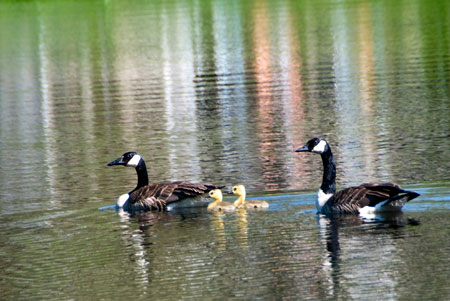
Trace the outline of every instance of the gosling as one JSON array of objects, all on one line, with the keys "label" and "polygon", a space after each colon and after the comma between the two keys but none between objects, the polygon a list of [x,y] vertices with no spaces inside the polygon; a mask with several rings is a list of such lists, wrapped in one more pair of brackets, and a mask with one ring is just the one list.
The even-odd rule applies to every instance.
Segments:
[{"label": "gosling", "polygon": [[215,201],[209,204],[207,208],[210,211],[226,211],[230,212],[235,210],[235,206],[232,204],[228,202],[223,202],[222,199],[223,198],[222,191],[219,189],[214,189],[209,192],[210,197],[212,197]]},{"label": "gosling", "polygon": [[245,200],[246,194],[245,186],[243,185],[234,185],[232,189],[233,194],[238,195],[238,199],[232,204],[237,208],[256,209],[266,209],[270,206],[267,202],[260,200]]}]

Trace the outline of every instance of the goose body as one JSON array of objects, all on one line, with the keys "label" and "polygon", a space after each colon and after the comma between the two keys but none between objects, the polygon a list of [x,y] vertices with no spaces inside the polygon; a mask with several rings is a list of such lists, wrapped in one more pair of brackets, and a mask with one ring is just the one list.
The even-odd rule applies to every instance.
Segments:
[{"label": "goose body", "polygon": [[222,191],[219,189],[214,189],[209,192],[210,197],[211,197],[216,201],[214,201],[208,205],[207,209],[211,211],[233,211],[235,210],[235,206],[231,203],[222,201],[223,197]]},{"label": "goose body", "polygon": [[310,140],[303,146],[295,151],[298,152],[313,152],[321,155],[324,169],[322,183],[318,192],[316,203],[317,212],[324,214],[338,214],[342,213],[353,214],[359,214],[363,216],[371,216],[377,212],[390,211],[399,211],[405,203],[419,196],[416,192],[404,190],[396,184],[390,183],[375,184],[371,183],[367,183],[357,186],[349,187],[337,192],[335,183],[336,175],[336,168],[330,146],[324,139],[316,137]]},{"label": "goose body", "polygon": [[244,185],[234,185],[232,189],[233,194],[238,195],[238,199],[234,202],[234,206],[238,208],[257,209],[265,209],[269,207],[269,205],[267,202],[260,200],[246,200],[246,190]]},{"label": "goose body", "polygon": [[137,152],[127,152],[117,159],[107,164],[108,166],[121,165],[128,167],[134,167],[138,177],[138,182],[136,188],[129,192],[120,196],[117,201],[116,206],[127,211],[169,210],[181,207],[191,207],[206,206],[208,203],[203,195],[210,191],[221,187],[206,183],[194,183],[183,181],[168,182],[152,184],[149,185],[147,169],[143,159]]}]

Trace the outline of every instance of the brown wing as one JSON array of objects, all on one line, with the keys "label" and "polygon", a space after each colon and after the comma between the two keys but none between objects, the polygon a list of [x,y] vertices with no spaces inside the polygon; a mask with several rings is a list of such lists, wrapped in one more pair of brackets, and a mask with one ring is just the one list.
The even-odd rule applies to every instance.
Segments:
[{"label": "brown wing", "polygon": [[367,206],[375,206],[379,203],[392,198],[402,193],[407,192],[399,187],[398,185],[391,183],[374,184],[370,183],[366,183],[359,186],[350,187],[342,190],[334,194],[330,202],[331,207],[335,210],[344,213],[358,213],[360,208]]},{"label": "brown wing", "polygon": [[145,186],[130,193],[131,206],[140,207],[145,210],[162,210],[169,204],[183,199],[189,197],[195,197],[206,193],[213,189],[217,189],[222,187],[206,183],[193,183],[181,181],[176,182],[160,183]]}]

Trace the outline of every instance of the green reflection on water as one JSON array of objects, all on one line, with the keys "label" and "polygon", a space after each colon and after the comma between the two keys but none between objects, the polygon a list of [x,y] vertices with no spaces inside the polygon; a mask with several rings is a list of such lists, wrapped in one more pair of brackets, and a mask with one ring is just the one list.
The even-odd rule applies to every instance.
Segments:
[{"label": "green reflection on water", "polygon": [[[330,252],[315,219],[311,196],[302,206],[283,202],[275,212],[220,217],[201,213],[196,216],[162,215],[121,219],[112,212],[98,212],[96,208],[113,203],[116,197],[135,186],[134,170],[107,168],[105,164],[125,151],[138,150],[147,160],[152,181],[183,179],[227,185],[245,183],[250,192],[281,190],[316,190],[321,177],[320,159],[310,156],[299,156],[291,151],[313,136],[324,136],[330,141],[337,159],[339,186],[352,185],[367,181],[391,181],[433,187],[433,182],[448,186],[450,164],[449,141],[450,5],[448,1],[168,1],[1,1],[0,6],[0,169],[1,264],[0,297],[80,298],[125,296],[191,298],[204,296],[346,298],[377,294],[390,298],[416,296],[435,298],[447,295],[448,264],[440,262],[448,252],[446,207],[412,214],[425,226],[395,230],[364,231],[359,225],[341,232],[339,265],[329,268]],[[386,263],[372,265],[373,275],[365,275],[367,255],[373,260],[385,255]],[[388,279],[361,288],[357,281],[376,275]],[[436,197],[445,201],[446,191]]]},{"label": "green reflection on water", "polygon": [[[313,188],[320,172],[290,151],[315,134],[326,136],[333,145],[351,145],[336,150],[341,172],[349,171],[339,178],[343,185],[358,183],[364,178],[377,180],[386,178],[409,183],[447,178],[448,158],[448,105],[448,4],[436,2],[414,1],[407,4],[382,2],[334,3],[282,2],[140,2],[131,4],[119,2],[63,2],[3,3],[2,16],[2,136],[17,141],[5,143],[5,150],[28,149],[31,139],[51,166],[67,165],[82,174],[99,160],[106,161],[127,149],[139,150],[150,162],[155,179],[189,178],[195,180],[208,179],[227,182],[244,181],[257,190]],[[97,168],[90,173],[102,175],[83,183],[86,187],[110,175],[110,171]],[[81,166],[70,159],[84,155]],[[47,183],[52,189],[52,171],[48,171]],[[64,177],[56,167],[54,177]]]}]

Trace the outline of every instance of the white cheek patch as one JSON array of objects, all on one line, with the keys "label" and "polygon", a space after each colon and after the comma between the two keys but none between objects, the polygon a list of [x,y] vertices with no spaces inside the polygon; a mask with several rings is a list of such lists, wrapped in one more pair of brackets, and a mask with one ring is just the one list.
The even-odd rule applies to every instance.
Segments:
[{"label": "white cheek patch", "polygon": [[122,208],[126,202],[127,202],[129,198],[129,194],[125,194],[121,195],[118,199],[116,203],[117,207]]},{"label": "white cheek patch", "polygon": [[312,151],[316,153],[320,153],[320,154],[324,152],[325,150],[325,148],[327,144],[327,142],[323,140],[321,140],[313,149]]},{"label": "white cheek patch", "polygon": [[139,155],[134,155],[132,158],[127,164],[128,167],[134,167],[138,166],[139,163],[141,159],[141,156]]}]

